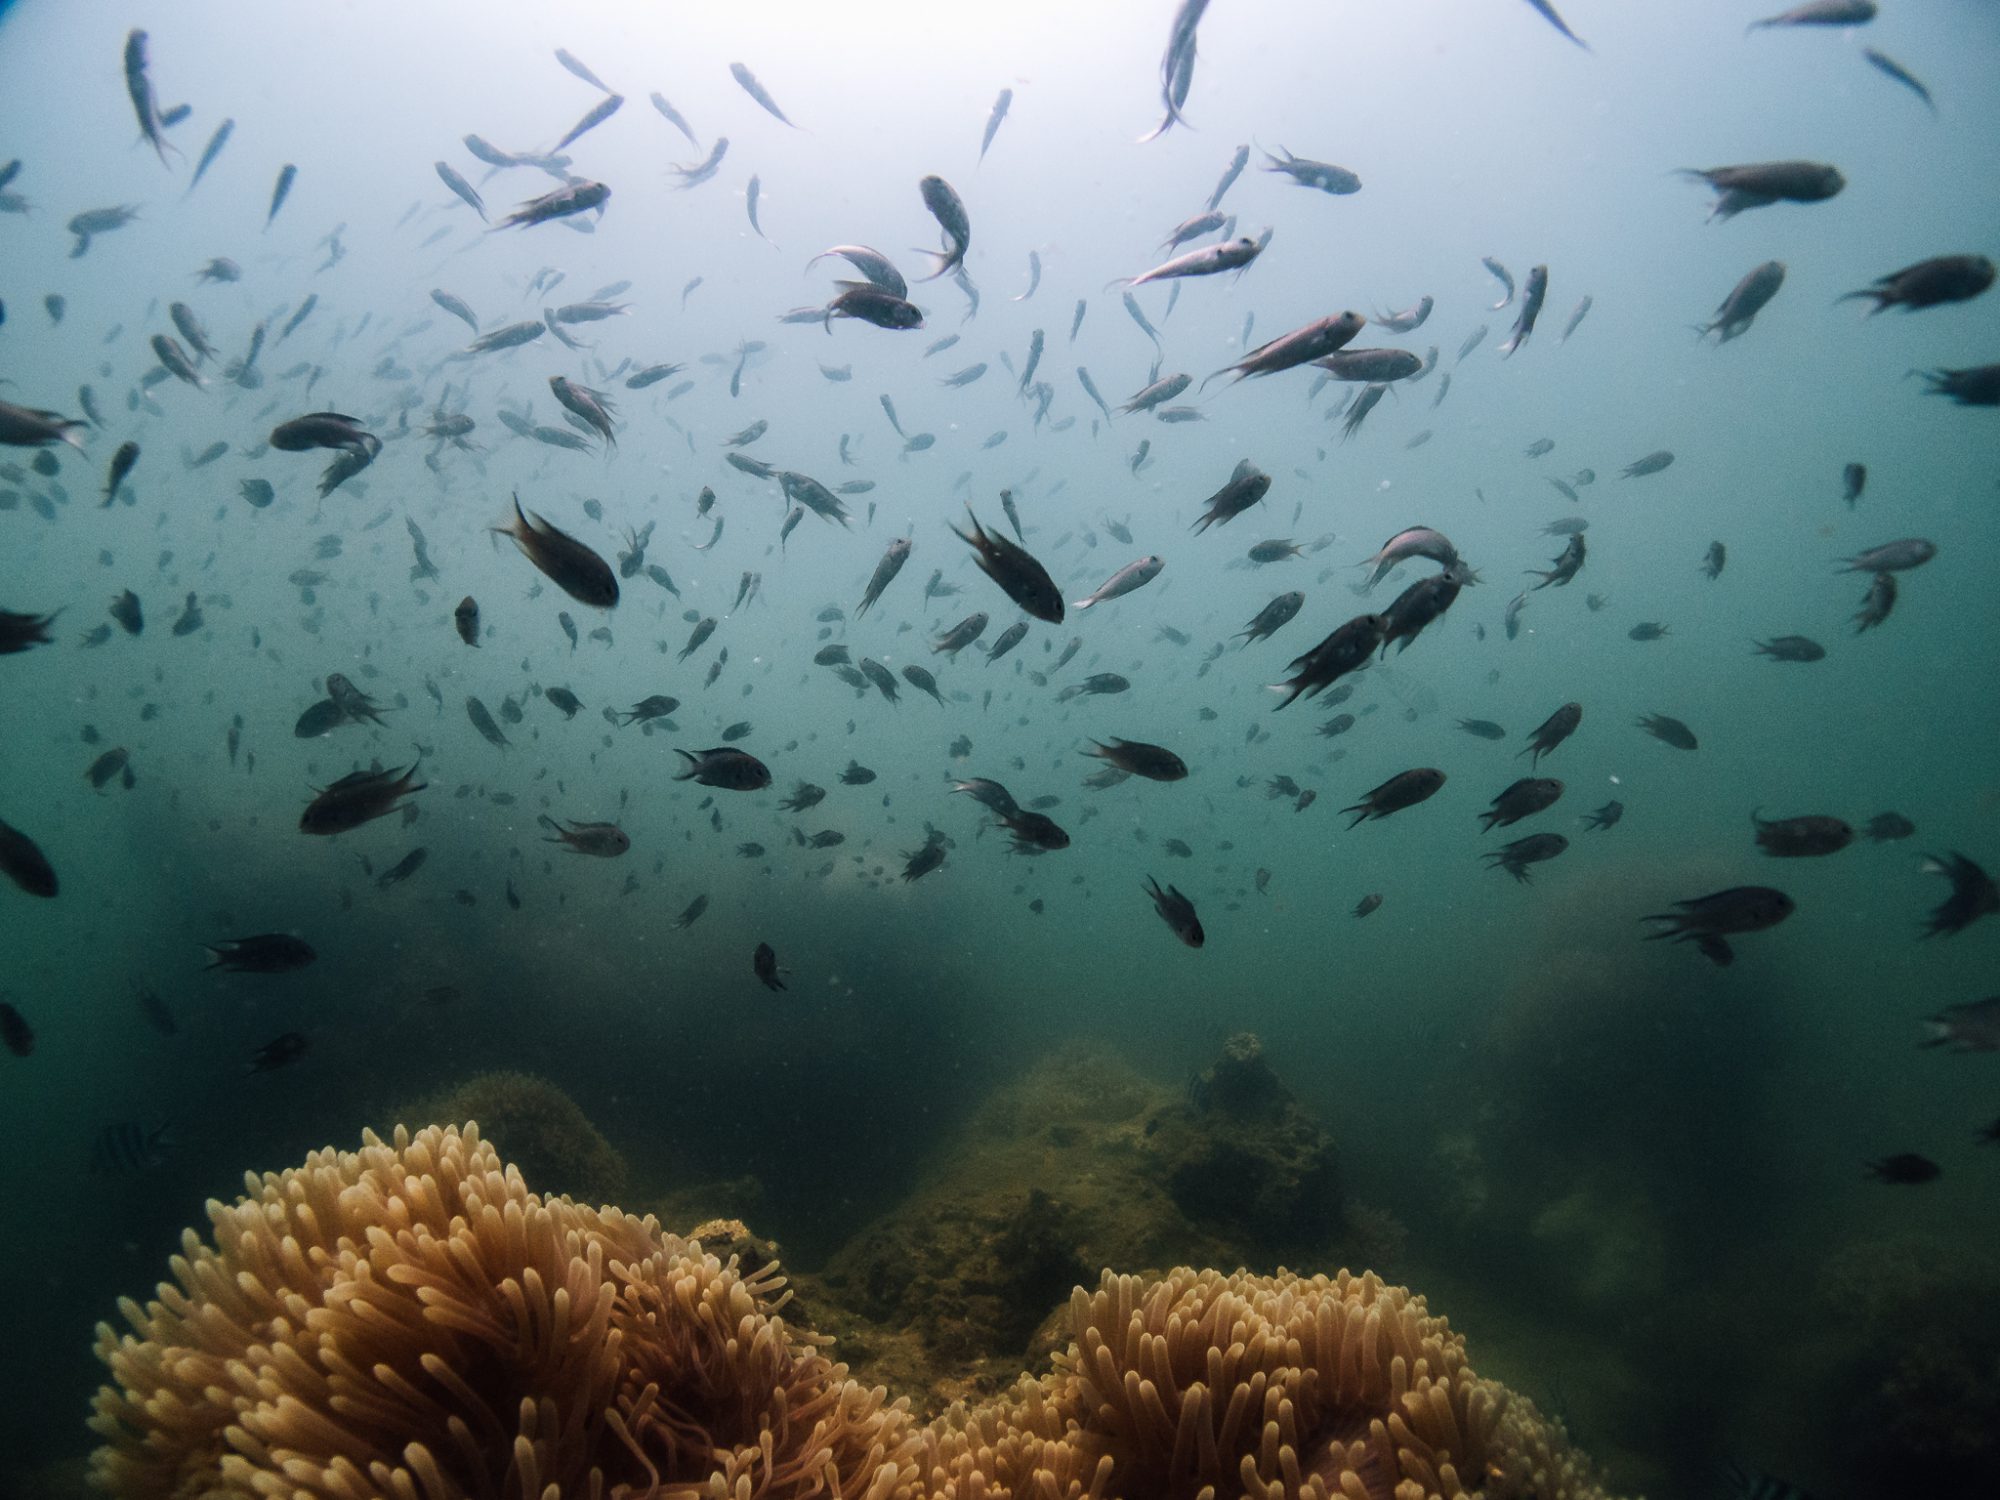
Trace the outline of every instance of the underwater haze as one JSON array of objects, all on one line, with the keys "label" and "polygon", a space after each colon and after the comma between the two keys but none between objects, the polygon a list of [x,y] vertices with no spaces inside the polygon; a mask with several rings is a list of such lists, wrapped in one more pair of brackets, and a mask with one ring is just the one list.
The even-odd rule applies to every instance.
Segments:
[{"label": "underwater haze", "polygon": [[2000,1334],[1963,1309],[2000,1302],[2000,919],[2000,370],[1999,7],[1981,0],[1887,0],[1861,24],[1761,26],[1778,0],[1264,0],[740,5],[21,0],[0,14],[0,759],[0,1126],[8,1141],[0,1486],[88,1450],[93,1326],[153,1286],[203,1203],[493,1069],[538,1073],[570,1094],[631,1164],[628,1208],[704,1183],[751,1184],[752,1224],[808,1271],[907,1194],[940,1136],[1036,1058],[1095,1046],[1176,1087],[1245,1031],[1339,1144],[1344,1188],[1408,1228],[1391,1275],[1467,1325],[1493,1371],[1563,1415],[1621,1493],[1868,1497],[2000,1486]]}]

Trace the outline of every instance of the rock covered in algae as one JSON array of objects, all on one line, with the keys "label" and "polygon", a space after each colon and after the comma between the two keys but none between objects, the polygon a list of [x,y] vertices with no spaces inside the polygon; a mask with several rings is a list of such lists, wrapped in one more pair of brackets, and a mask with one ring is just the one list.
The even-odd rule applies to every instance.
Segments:
[{"label": "rock covered in algae", "polygon": [[533,1074],[504,1070],[477,1074],[401,1112],[401,1118],[412,1123],[477,1121],[482,1135],[544,1192],[567,1194],[582,1202],[608,1202],[627,1181],[625,1160],[570,1097],[552,1082]]},{"label": "rock covered in algae", "polygon": [[1043,1060],[987,1098],[959,1134],[941,1144],[910,1197],[856,1234],[809,1283],[855,1358],[896,1389],[933,1394],[995,1389],[1045,1343],[1050,1312],[1103,1265],[1159,1266],[1186,1260],[1261,1267],[1333,1257],[1343,1220],[1333,1144],[1271,1072],[1254,1037],[1235,1038],[1214,1067],[1183,1092],[1142,1077],[1114,1056],[1071,1049]]},{"label": "rock covered in algae", "polygon": [[1252,1260],[1297,1258],[1321,1247],[1342,1227],[1341,1196],[1336,1152],[1329,1136],[1299,1105],[1265,1060],[1259,1038],[1245,1032],[1229,1038],[1217,1060],[1189,1086],[1188,1108],[1163,1119],[1157,1148],[1168,1162],[1167,1185],[1176,1205],[1191,1219],[1215,1224],[1253,1250]]},{"label": "rock covered in algae", "polygon": [[1877,1493],[1976,1495],[2000,1493],[2000,1299],[2000,1258],[1957,1242],[1917,1235],[1851,1242],[1828,1255],[1819,1278],[1818,1343],[1813,1363],[1823,1364],[1836,1399],[1825,1407],[1826,1429],[1808,1438],[1812,1446]]}]

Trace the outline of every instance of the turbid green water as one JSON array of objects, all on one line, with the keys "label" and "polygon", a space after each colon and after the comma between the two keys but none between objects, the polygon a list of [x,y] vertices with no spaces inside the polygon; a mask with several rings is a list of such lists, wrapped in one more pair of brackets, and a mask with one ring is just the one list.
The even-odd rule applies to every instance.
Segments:
[{"label": "turbid green water", "polygon": [[[55,5],[0,8],[0,161],[20,159],[0,220],[0,401],[100,419],[63,445],[0,454],[0,608],[54,616],[50,643],[0,659],[0,814],[53,862],[58,897],[0,888],[0,993],[34,1031],[32,1055],[0,1059],[9,1157],[4,1451],[21,1471],[84,1450],[92,1323],[152,1284],[203,1200],[485,1068],[536,1070],[572,1093],[652,1185],[754,1176],[788,1255],[810,1266],[901,1193],[940,1129],[1027,1059],[1090,1039],[1177,1080],[1247,1029],[1341,1142],[1349,1188],[1410,1227],[1408,1278],[1497,1351],[1481,1365],[1561,1407],[1625,1490],[1708,1495],[1723,1456],[1834,1498],[1992,1485],[1995,1334],[1973,1318],[2000,1209],[1995,1058],[1920,1048],[1926,1016],[1991,992],[2000,920],[1920,940],[1948,885],[1918,858],[1953,850],[2000,871],[1996,421],[1905,374],[2000,360],[1994,295],[1904,315],[1835,299],[1926,257],[1995,251],[2000,19],[1982,3],[1888,3],[1867,27],[1743,30],[1756,4],[1562,5],[1583,52],[1518,0],[1333,5],[1221,0],[1202,18],[1184,125],[1153,141],[1171,4],[684,7]],[[1311,368],[1187,393],[1198,420],[1103,419],[1077,367],[1115,408],[1159,374],[1216,370],[1314,318],[1412,308],[1428,320],[1354,340],[1437,358],[1347,437]],[[1411,647],[1280,713],[1267,687],[1320,638],[1438,568],[1418,558],[1363,596],[1361,559],[1413,524],[1439,528],[1480,576]],[[977,308],[951,279],[913,284],[922,330],[779,322],[834,295],[833,244],[877,246],[915,283],[940,235],[917,186],[938,173],[966,205]],[[541,154],[604,97],[555,61],[560,46],[626,97],[560,169],[612,188],[600,215],[490,233],[433,170],[446,161],[501,215],[562,182],[531,164],[490,173],[461,138]],[[1072,602],[1145,553],[1167,562],[1153,583],[982,655],[1019,612],[947,527],[1005,528],[1000,491],[1015,495],[1026,545]],[[571,601],[498,536],[510,493],[613,563],[636,527],[680,596],[638,570],[610,613]],[[1252,141],[1221,209],[1269,246],[1246,273],[1138,289],[1158,350],[1106,283],[1144,271]],[[1642,943],[1646,914],[1747,884],[1782,889],[1797,910],[1715,967],[1687,944]],[[1794,158],[1837,166],[1839,194],[1708,221],[1714,195],[1675,170]],[[415,809],[324,840],[297,831],[316,787],[423,756]],[[1582,723],[1536,770],[1566,783],[1549,810],[1485,836],[1474,816],[1519,775],[1529,731],[1569,701]],[[1750,813],[1911,821],[1910,837],[1777,860],[1753,841]],[[499,328],[623,283],[624,314],[474,357],[439,288]],[[326,453],[270,450],[276,424],[330,409],[382,439],[377,459],[322,500]],[[1022,856],[950,779],[981,776],[1047,805],[1069,847]],[[763,420],[744,453],[855,493],[851,528],[788,515],[778,484],[726,464],[727,440]],[[510,431],[502,412],[568,434],[551,376],[607,393],[618,441],[572,452]],[[1871,577],[1840,560],[1903,537],[1934,543],[1879,629],[1853,631]],[[204,943],[271,931],[303,937],[317,961],[282,976],[206,972]],[[934,672],[944,701],[855,690],[812,657],[827,645]],[[741,721],[774,784],[745,794],[672,779]],[[1086,788],[1091,738],[1166,745],[1189,777]],[[185,301],[218,350],[197,388],[165,375],[150,344]],[[1738,340],[1695,336],[1739,278],[1777,259],[1784,285]],[[132,27],[148,35],[168,157],[141,143],[120,60]],[[1446,773],[1430,801],[1351,830],[1338,810],[1410,767]],[[336,671],[380,704],[384,723],[293,734]],[[537,815],[620,824],[631,852],[601,862],[543,843]],[[1260,505],[1197,536],[1190,523],[1244,458],[1273,478]],[[1516,317],[1481,257],[1549,278],[1534,334],[1503,359]],[[1350,168],[1362,189],[1334,197],[1262,169],[1278,147]],[[1505,616],[1576,517],[1588,523],[1583,570]],[[1570,841],[1520,885],[1478,856],[1537,831]],[[115,1126],[169,1127],[168,1146],[92,1174],[94,1143]],[[1194,901],[1207,944],[1181,945],[1141,891],[1150,876]],[[1232,639],[1274,595],[1299,589],[1304,608],[1268,642]],[[1863,1166],[1905,1152],[1943,1169],[1926,1185],[1884,1185]],[[913,554],[865,618],[861,592],[894,537]],[[72,214],[137,207],[73,259]],[[955,661],[929,643],[976,609],[992,623]],[[1773,662],[1751,643],[1795,634],[1825,647],[1821,661]],[[669,726],[606,722],[654,693],[681,700]],[[1683,720],[1700,748],[1678,751],[1634,727],[1641,713]],[[283,1069],[248,1071],[256,1050],[295,1032],[307,1050]],[[901,880],[931,827],[950,842],[942,870]],[[441,410],[474,420],[465,450],[420,435]],[[762,111],[728,72],[742,60],[798,128]],[[1869,46],[1923,80],[1936,111],[1867,61]],[[99,505],[114,451],[141,448],[115,504]],[[130,787],[84,775],[111,748],[129,751]],[[731,142],[712,181],[675,190],[719,136]],[[1058,699],[1092,672],[1122,674],[1126,692]],[[127,588],[145,611],[135,638],[103,612]],[[783,994],[752,976],[759,942],[790,971]],[[225,117],[236,126],[196,189],[191,168]],[[1253,566],[1253,543],[1289,537],[1305,555]],[[501,719],[503,750],[467,721],[468,695]],[[982,163],[981,132],[1003,87],[1014,99]],[[471,595],[484,633],[465,646],[451,613]],[[422,868],[388,889],[373,878],[420,846]],[[694,145],[647,103],[659,89],[700,137]],[[809,812],[777,805],[802,780],[828,789]],[[438,576],[412,577],[417,526]],[[190,592],[205,623],[172,633]]]}]

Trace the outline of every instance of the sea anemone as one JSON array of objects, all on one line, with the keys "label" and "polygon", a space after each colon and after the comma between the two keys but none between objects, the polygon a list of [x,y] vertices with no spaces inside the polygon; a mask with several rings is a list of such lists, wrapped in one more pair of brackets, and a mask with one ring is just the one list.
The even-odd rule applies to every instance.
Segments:
[{"label": "sea anemone", "polygon": [[774,1268],[748,1276],[645,1219],[536,1196],[471,1125],[365,1137],[360,1152],[316,1151],[301,1168],[246,1178],[245,1198],[208,1204],[212,1243],[189,1230],[153,1303],[120,1302],[131,1335],[100,1324],[96,1349],[113,1376],[95,1398],[93,1480],[122,1500],[193,1496],[436,1499],[624,1495],[787,1497],[827,1492],[879,1500],[910,1492],[919,1440],[904,1408],[860,1387],[776,1315],[784,1299]]},{"label": "sea anemone", "polygon": [[1539,1500],[1593,1500],[1602,1493],[1559,1431],[1504,1387],[1474,1375],[1461,1338],[1419,1298],[1372,1276],[1255,1276],[1181,1268],[1156,1281],[1107,1273],[1095,1294],[1076,1289],[1070,1316],[1076,1341],[1050,1381],[1050,1402],[1074,1424],[1063,1441],[1084,1456],[1110,1459],[1108,1493],[1209,1500],[1232,1492],[1269,1500],[1449,1500],[1478,1492],[1489,1500],[1533,1495]]},{"label": "sea anemone", "polygon": [[1080,1426],[1052,1397],[1052,1381],[1023,1376],[1012,1390],[999,1399],[973,1406],[958,1402],[925,1429],[922,1462],[926,1495],[933,1500],[993,1500],[997,1497],[1031,1497],[1035,1500],[1096,1500],[1105,1495],[1115,1467],[1110,1455],[1085,1453]]}]

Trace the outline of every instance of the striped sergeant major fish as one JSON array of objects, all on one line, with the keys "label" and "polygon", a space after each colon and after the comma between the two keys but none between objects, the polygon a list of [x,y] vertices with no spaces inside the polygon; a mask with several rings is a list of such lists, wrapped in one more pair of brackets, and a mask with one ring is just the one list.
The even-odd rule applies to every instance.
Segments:
[{"label": "striped sergeant major fish", "polygon": [[174,1145],[165,1125],[149,1130],[133,1122],[125,1121],[107,1125],[93,1138],[90,1150],[89,1171],[93,1176],[129,1176],[146,1172],[162,1164]]}]

